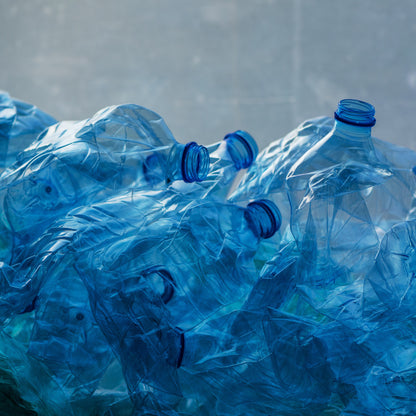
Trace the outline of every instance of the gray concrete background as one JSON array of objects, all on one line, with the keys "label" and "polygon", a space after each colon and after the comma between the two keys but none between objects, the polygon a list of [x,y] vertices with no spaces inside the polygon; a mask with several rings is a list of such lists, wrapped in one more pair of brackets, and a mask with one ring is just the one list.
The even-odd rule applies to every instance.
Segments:
[{"label": "gray concrete background", "polygon": [[0,88],[21,99],[32,103],[59,119],[85,119],[106,105],[133,102],[150,108],[161,114],[179,141],[194,139],[206,144],[217,140],[232,129],[247,129],[256,137],[262,147],[285,134],[306,118],[321,115],[332,115],[340,98],[359,98],[375,104],[377,121],[374,136],[416,149],[415,129],[416,95],[416,0],[126,0],[12,0],[0,0]]}]

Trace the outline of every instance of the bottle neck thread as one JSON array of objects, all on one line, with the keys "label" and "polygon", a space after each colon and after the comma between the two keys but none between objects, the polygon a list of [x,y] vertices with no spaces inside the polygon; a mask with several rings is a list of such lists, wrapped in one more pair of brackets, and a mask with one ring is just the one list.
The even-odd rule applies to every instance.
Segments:
[{"label": "bottle neck thread", "polygon": [[194,182],[201,182],[207,177],[209,170],[210,157],[207,148],[194,142],[190,142],[184,146],[181,163],[181,169],[182,177],[184,181],[189,183]]},{"label": "bottle neck thread", "polygon": [[249,168],[256,158],[258,154],[258,148],[257,144],[255,140],[248,132],[241,130],[236,131],[226,135],[224,138],[227,144],[227,150],[234,164],[235,169],[238,170]]},{"label": "bottle neck thread", "polygon": [[281,225],[281,213],[277,206],[270,200],[263,199],[251,202],[247,207],[245,213],[246,221],[256,237],[266,239],[272,237],[279,229]]},{"label": "bottle neck thread", "polygon": [[353,126],[364,127],[368,127],[370,128],[376,124],[375,114],[375,110],[373,106],[369,103],[363,101],[352,99],[344,99],[339,102],[337,110],[334,114],[335,119],[339,121]]}]

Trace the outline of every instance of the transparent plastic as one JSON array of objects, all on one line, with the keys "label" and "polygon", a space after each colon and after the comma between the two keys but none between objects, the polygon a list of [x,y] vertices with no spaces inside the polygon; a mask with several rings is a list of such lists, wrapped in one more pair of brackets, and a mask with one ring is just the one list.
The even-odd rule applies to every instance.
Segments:
[{"label": "transparent plastic", "polygon": [[11,262],[11,250],[15,251],[40,234],[56,219],[63,216],[72,208],[103,199],[123,190],[133,187],[146,189],[163,188],[169,183],[180,179],[188,182],[204,180],[209,170],[209,156],[206,148],[193,142],[185,145],[176,142],[172,134],[160,116],[151,111],[135,104],[106,107],[91,118],[80,122],[61,122],[44,131],[30,147],[20,154],[16,163],[3,174],[0,181],[0,193],[2,240],[0,250],[2,260]]},{"label": "transparent plastic", "polygon": [[95,394],[109,368],[114,366],[111,350],[120,358],[122,373],[135,407],[141,411],[159,409],[189,409],[188,402],[195,400],[193,389],[185,390],[193,383],[194,377],[185,376],[197,354],[206,355],[206,351],[197,342],[201,335],[192,333],[195,327],[227,312],[229,302],[236,305],[244,302],[257,278],[253,257],[260,240],[272,236],[278,229],[281,214],[271,201],[255,201],[246,208],[205,199],[195,201],[172,188],[159,191],[131,191],[90,206],[76,208],[49,228],[31,247],[32,256],[30,268],[19,270],[26,283],[10,302],[18,312],[33,310],[35,320],[29,342],[29,353],[46,364],[66,395],[78,400]]},{"label": "transparent plastic", "polygon": [[[256,280],[257,273],[252,258],[260,239],[270,235],[278,228],[279,217],[274,217],[279,210],[270,203],[262,200],[257,209],[262,209],[267,226],[248,223],[246,213],[251,214],[254,204],[246,209],[212,201],[184,201],[184,196],[171,190],[154,196],[138,192],[121,199],[117,198],[74,212],[60,228],[68,230],[60,236],[64,243],[53,242],[52,247],[59,247],[60,256],[64,247],[78,257],[75,266],[88,291],[94,315],[110,345],[120,358],[125,378],[136,408],[143,410],[180,408],[193,398],[191,391],[181,396],[182,383],[189,386],[189,378],[182,380],[189,367],[194,365],[195,353],[206,355],[202,346],[194,349],[196,335],[187,333],[200,324],[226,312],[228,303],[237,304],[244,302]],[[41,261],[46,266],[53,256],[49,255]]]},{"label": "transparent plastic", "polygon": [[342,100],[337,111],[337,119],[332,130],[301,157],[292,167],[287,176],[287,186],[291,209],[291,232],[301,248],[305,282],[313,282],[317,285],[340,285],[369,270],[378,248],[380,236],[409,212],[412,190],[412,184],[408,181],[403,181],[403,175],[375,148],[371,134],[371,126],[375,123],[374,109],[370,104],[355,100]]},{"label": "transparent plastic", "polygon": [[35,106],[13,98],[6,92],[0,91],[0,173],[15,162],[18,154],[31,144],[43,130],[57,122],[53,117],[43,112]]},{"label": "transparent plastic", "polygon": [[212,144],[207,147],[210,157],[210,167],[209,172],[204,181],[191,187],[177,183],[176,188],[184,193],[192,193],[194,197],[213,198],[223,202],[227,197],[234,185],[239,172],[243,169],[247,168],[253,164],[257,156],[258,152],[257,144],[253,137],[246,131],[238,130],[234,132],[227,134],[222,141]]}]

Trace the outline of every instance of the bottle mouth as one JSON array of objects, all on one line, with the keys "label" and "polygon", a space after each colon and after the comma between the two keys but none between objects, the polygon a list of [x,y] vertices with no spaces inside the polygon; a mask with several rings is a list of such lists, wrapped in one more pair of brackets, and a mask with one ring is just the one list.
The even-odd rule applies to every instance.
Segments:
[{"label": "bottle mouth", "polygon": [[272,237],[279,229],[281,225],[281,213],[277,206],[272,201],[265,199],[254,201],[248,204],[245,213],[245,217],[248,222],[249,226],[257,237],[260,237],[266,239]]},{"label": "bottle mouth", "polygon": [[344,99],[339,102],[337,111],[334,114],[335,119],[351,125],[366,127],[373,127],[376,123],[375,114],[375,110],[374,106],[369,103],[363,101],[352,99]]},{"label": "bottle mouth", "polygon": [[207,176],[209,171],[209,166],[210,160],[209,153],[207,148],[194,142],[189,142],[191,143],[186,144],[183,152],[182,159],[181,167],[182,175],[184,181],[189,183],[196,182],[200,182],[204,180]]},{"label": "bottle mouth", "polygon": [[230,155],[236,169],[239,170],[248,168],[254,161],[258,154],[258,148],[257,144],[255,140],[248,132],[242,130],[238,130],[234,132],[226,135],[223,139],[227,141],[227,150]]}]

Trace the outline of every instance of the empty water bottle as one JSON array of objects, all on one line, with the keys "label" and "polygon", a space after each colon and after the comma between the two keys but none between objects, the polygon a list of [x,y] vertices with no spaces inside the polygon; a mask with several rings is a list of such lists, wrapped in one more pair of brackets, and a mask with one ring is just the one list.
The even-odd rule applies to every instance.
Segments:
[{"label": "empty water bottle", "polygon": [[73,268],[73,256],[65,255],[54,268],[41,271],[47,276],[36,297],[35,318],[28,349],[29,354],[46,364],[52,374],[65,393],[71,400],[89,397],[95,390],[113,358],[112,351],[93,317],[89,303],[88,294],[81,280]]},{"label": "empty water bottle", "polygon": [[45,131],[32,146],[21,155],[20,166],[1,179],[1,196],[4,212],[4,226],[22,238],[41,230],[54,219],[61,216],[75,206],[97,200],[125,187],[136,186],[152,187],[157,183],[179,179],[189,182],[203,180],[208,172],[208,153],[205,147],[192,143],[183,145],[176,142],[171,133],[159,115],[142,107],[134,105],[112,106],[102,110],[90,119],[75,123],[61,123]]},{"label": "empty water bottle", "polygon": [[0,173],[16,161],[17,155],[30,145],[43,130],[57,122],[53,117],[45,113],[34,106],[25,102],[11,98],[8,93],[0,91]]},{"label": "empty water bottle", "polygon": [[[340,285],[354,279],[353,274],[368,271],[378,248],[378,224],[374,224],[370,208],[366,203],[368,196],[378,192],[383,192],[383,185],[394,176],[386,161],[375,151],[371,135],[371,127],[375,124],[374,109],[370,104],[355,100],[341,100],[336,115],[336,121],[333,130],[311,148],[293,165],[288,174],[287,183],[291,207],[291,230],[301,249],[305,283],[312,282],[318,285]],[[393,201],[387,195],[388,204]]]},{"label": "empty water bottle", "polygon": [[[164,201],[165,211],[155,209],[146,214],[137,210],[125,220],[120,220],[116,238],[108,238],[94,248],[84,252],[77,262],[77,269],[88,290],[95,316],[113,349],[120,355],[125,377],[137,407],[141,409],[168,409],[184,404],[177,370],[184,358],[188,330],[216,314],[224,313],[231,304],[238,305],[244,301],[256,279],[256,270],[252,261],[259,239],[271,236],[278,228],[280,219],[278,209],[269,201],[255,201],[245,209],[236,206],[201,200],[184,206],[182,196],[171,202]],[[187,355],[188,363],[204,351],[194,351]],[[91,274],[92,270],[99,270],[100,278]],[[99,221],[98,227],[107,228],[108,224]],[[93,235],[105,235],[98,230]]]},{"label": "empty water bottle", "polygon": [[[288,231],[289,220],[290,216],[290,204],[287,196],[286,183],[286,178],[289,171],[301,156],[327,134],[333,128],[333,119],[326,117],[319,117],[304,122],[284,137],[271,143],[267,148],[260,153],[252,166],[250,166],[235,190],[230,197],[231,202],[247,202],[254,199],[265,198],[269,198],[278,205],[282,215],[282,226],[280,232],[283,233]],[[272,256],[274,253],[267,253]]]}]

